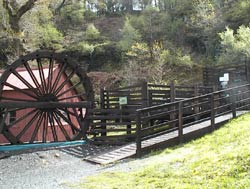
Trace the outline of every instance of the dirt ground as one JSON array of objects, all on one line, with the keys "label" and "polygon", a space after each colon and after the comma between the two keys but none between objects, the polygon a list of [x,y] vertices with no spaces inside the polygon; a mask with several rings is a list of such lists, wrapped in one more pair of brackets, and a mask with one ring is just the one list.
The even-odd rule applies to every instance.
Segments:
[{"label": "dirt ground", "polygon": [[131,168],[126,165],[129,160],[125,160],[115,164],[106,166],[95,164],[90,163],[83,160],[85,156],[86,157],[95,153],[99,153],[106,150],[110,150],[110,147],[97,147],[89,145],[85,146],[60,149],[55,149],[43,151],[38,151],[30,153],[26,153],[17,155],[5,154],[0,154],[0,189],[66,189],[71,188],[72,184],[73,183],[82,179],[88,176],[93,175],[105,171],[116,169],[121,169],[128,170]]}]

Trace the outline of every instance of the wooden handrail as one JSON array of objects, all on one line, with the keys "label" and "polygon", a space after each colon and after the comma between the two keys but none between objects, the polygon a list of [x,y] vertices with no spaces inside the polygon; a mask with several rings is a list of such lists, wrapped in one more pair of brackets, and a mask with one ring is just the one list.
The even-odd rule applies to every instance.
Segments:
[{"label": "wooden handrail", "polygon": [[153,106],[140,109],[136,110],[138,111],[145,112],[145,111],[149,111],[161,108],[168,107],[166,106],[176,105],[180,102],[186,103],[191,101],[198,100],[202,98],[211,96],[211,94],[217,95],[223,93],[230,91],[232,91],[236,89],[239,89],[245,87],[250,87],[250,84],[244,84],[246,85],[237,86],[239,87],[234,87],[222,90],[217,91],[203,95],[202,95],[195,97],[190,98],[181,100],[179,101],[167,103]]},{"label": "wooden handrail", "polygon": [[[233,117],[236,117],[236,110],[237,110],[243,107],[250,107],[250,89],[250,84],[245,84],[243,85],[234,87],[226,89],[195,97],[173,102],[157,105],[136,110],[137,118],[137,126],[136,131],[137,139],[136,137],[137,151],[137,155],[140,156],[142,152],[142,148],[141,143],[144,138],[150,138],[150,131],[159,128],[165,124],[169,124],[171,121],[171,115],[176,115],[178,120],[178,138],[181,143],[183,139],[183,132],[184,124],[183,122],[186,117],[190,119],[199,116],[208,114],[210,118],[205,120],[211,120],[211,129],[214,130],[215,128],[215,118],[221,115],[232,112]],[[166,121],[161,124],[144,124],[147,126],[142,128],[142,123],[149,121],[152,119],[157,120],[157,118],[162,119],[162,116],[167,117],[165,116],[169,115],[169,121]],[[142,136],[142,129],[148,132],[148,136]],[[185,111],[183,110],[196,112],[185,116]],[[199,107],[199,111],[194,111],[197,106]],[[152,137],[157,133],[152,132]],[[205,105],[210,102],[210,105]],[[165,131],[160,130],[161,133]],[[206,102],[203,102],[205,98]],[[173,113],[173,107],[175,110]],[[175,127],[169,127],[172,128],[177,128]],[[220,96],[223,95],[223,97]]]}]

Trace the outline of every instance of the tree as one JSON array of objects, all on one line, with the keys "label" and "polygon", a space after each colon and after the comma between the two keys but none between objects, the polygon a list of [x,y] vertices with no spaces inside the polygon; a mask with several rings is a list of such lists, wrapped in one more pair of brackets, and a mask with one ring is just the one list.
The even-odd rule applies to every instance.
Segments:
[{"label": "tree", "polygon": [[248,0],[240,0],[236,1],[231,1],[231,3],[230,4],[226,4],[224,10],[224,18],[227,23],[228,21],[229,26],[234,29],[236,29],[241,25],[248,25],[250,21],[250,14],[249,16],[250,8],[250,1]]},{"label": "tree", "polygon": [[9,24],[11,29],[16,33],[20,33],[20,28],[19,23],[22,16],[28,11],[34,7],[35,3],[38,0],[29,0],[18,9],[16,5],[18,3],[15,1],[3,0],[3,6],[6,10],[8,14],[9,18]]},{"label": "tree", "polygon": [[151,70],[149,68],[151,64],[150,58],[149,49],[146,43],[134,43],[136,44],[132,45],[131,50],[126,53],[127,59],[128,59],[128,63],[124,64],[123,72],[122,74],[128,84],[135,84],[142,81],[150,81],[152,80],[151,73],[150,75]]},{"label": "tree", "polygon": [[224,64],[229,63],[236,64],[246,60],[247,58],[249,61],[250,55],[250,27],[247,27],[243,25],[238,28],[237,33],[235,33],[235,35],[233,30],[227,27],[226,31],[219,33],[219,34],[221,41],[221,52],[219,57],[218,58],[218,63]]},{"label": "tree", "polygon": [[88,25],[85,33],[85,39],[90,42],[98,42],[98,39],[100,39],[100,34],[99,30],[95,27],[95,25],[91,23],[91,24]]},{"label": "tree", "polygon": [[173,48],[173,50],[164,48],[160,43],[155,42],[152,49],[153,55],[153,61],[151,61],[150,50],[146,43],[135,43],[131,48],[126,54],[128,61],[124,66],[123,69],[124,70],[122,74],[128,84],[134,84],[143,81],[154,83],[169,83],[174,80],[179,83],[183,83],[187,84],[195,78],[199,77],[199,74],[196,72],[194,72],[194,63],[189,55],[184,54],[180,49]]},{"label": "tree", "polygon": [[141,29],[141,33],[143,34],[143,38],[147,43],[149,47],[151,59],[153,60],[153,45],[155,41],[161,41],[162,39],[163,34],[161,29],[162,27],[162,19],[160,18],[164,18],[162,14],[160,14],[159,9],[156,8],[151,6],[148,6],[142,13],[143,26]]},{"label": "tree", "polygon": [[82,24],[84,20],[84,16],[85,8],[84,2],[80,1],[75,2],[73,1],[66,1],[68,2],[64,4],[63,7],[60,8],[60,19],[61,17],[60,23],[61,21],[60,26],[61,28],[65,27],[66,28],[70,28],[70,26],[76,27]]},{"label": "tree", "polygon": [[60,14],[61,13],[61,9],[65,6],[66,0],[62,0],[62,2],[56,7],[55,12],[56,14]]},{"label": "tree", "polygon": [[217,32],[222,30],[224,27],[224,23],[221,17],[221,10],[217,5],[216,0],[196,0],[191,2],[191,7],[189,6],[188,12],[186,12],[183,18],[183,24],[185,33],[182,34],[185,35],[184,45],[188,45],[192,50],[201,56],[205,57],[208,59],[215,56],[216,52],[216,48],[218,43],[218,39]]},{"label": "tree", "polygon": [[22,17],[33,8],[37,0],[29,0],[24,3],[20,5],[19,6],[19,1],[15,0],[9,1],[11,0],[2,0],[2,6],[4,10],[2,14],[4,15],[2,22],[5,32],[6,30],[6,35],[0,42],[5,41],[4,43],[7,44],[8,48],[5,48],[2,53],[10,60],[10,57],[14,58],[17,56],[19,56],[25,51],[22,42],[24,35],[20,27],[20,22]]},{"label": "tree", "polygon": [[131,47],[135,43],[140,41],[141,37],[140,33],[132,26],[129,19],[127,18],[126,18],[123,29],[122,30],[122,37],[120,41],[119,40],[119,44],[122,50],[124,51],[128,51]]}]

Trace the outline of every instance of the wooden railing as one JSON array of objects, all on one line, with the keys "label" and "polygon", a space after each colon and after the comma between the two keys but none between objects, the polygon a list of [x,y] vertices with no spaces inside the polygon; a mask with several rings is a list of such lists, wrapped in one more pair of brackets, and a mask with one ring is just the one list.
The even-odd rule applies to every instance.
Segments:
[{"label": "wooden railing", "polygon": [[[102,89],[100,95],[100,108],[96,108],[89,111],[88,119],[91,119],[89,134],[93,136],[94,141],[97,143],[122,144],[127,142],[134,141],[136,137],[136,110],[151,106],[156,105],[172,102],[212,92],[212,87],[190,86],[177,86],[173,84],[169,85],[164,85],[148,84],[145,82],[139,85],[135,85],[126,87],[109,90],[105,89],[106,90]],[[127,102],[121,105],[120,98],[125,98]],[[172,117],[175,115],[171,115]]]},{"label": "wooden railing", "polygon": [[212,121],[210,122],[211,129],[215,129],[215,118],[232,112],[233,117],[236,117],[236,111],[241,110],[248,110],[250,106],[250,84],[244,85],[219,91],[214,92],[207,94],[187,99],[169,103],[144,108],[136,110],[136,138],[137,154],[139,157],[143,150],[142,148],[142,141],[164,134],[169,133],[173,131],[178,131],[178,136],[179,142],[182,142],[183,136],[183,128],[208,120]]},{"label": "wooden railing", "polygon": [[213,90],[217,90],[212,87],[198,86],[199,85],[189,86],[180,86],[176,85],[173,83],[169,84],[171,85],[164,85],[148,84],[147,88],[148,94],[147,93],[148,99],[148,106],[158,105],[160,104],[172,102],[197,96],[213,92]]}]

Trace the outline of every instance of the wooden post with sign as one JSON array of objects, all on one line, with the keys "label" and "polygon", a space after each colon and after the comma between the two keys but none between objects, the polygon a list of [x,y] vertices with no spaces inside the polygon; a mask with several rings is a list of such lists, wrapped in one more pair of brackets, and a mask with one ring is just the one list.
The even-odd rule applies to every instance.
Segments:
[{"label": "wooden post with sign", "polygon": [[121,108],[122,106],[123,105],[127,105],[128,101],[126,96],[124,97],[119,97],[119,104]]},{"label": "wooden post with sign", "polygon": [[[121,115],[129,115],[129,113],[130,112],[126,111],[127,107],[126,105],[128,104],[128,100],[127,96],[122,96],[124,97],[119,97],[119,104],[121,112]],[[132,124],[127,124],[127,134],[131,134],[131,125]],[[129,121],[129,123],[132,121],[128,119],[124,119],[126,120],[122,120],[122,122],[128,123]]]}]

